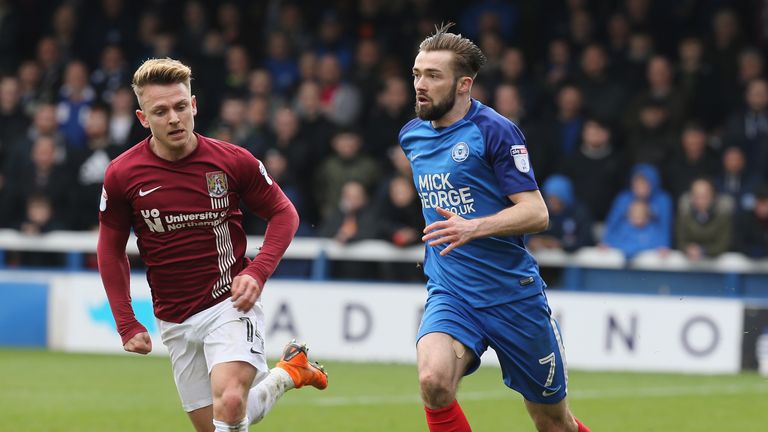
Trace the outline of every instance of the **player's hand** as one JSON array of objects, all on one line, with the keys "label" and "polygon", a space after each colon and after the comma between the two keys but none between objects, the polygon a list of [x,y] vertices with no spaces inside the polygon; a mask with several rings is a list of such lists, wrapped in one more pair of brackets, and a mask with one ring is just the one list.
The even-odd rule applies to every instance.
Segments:
[{"label": "player's hand", "polygon": [[473,235],[477,228],[477,222],[473,220],[469,220],[442,208],[436,206],[436,211],[447,220],[435,222],[425,227],[423,231],[426,234],[422,237],[422,241],[427,242],[429,246],[434,246],[440,244],[448,243],[448,246],[441,251],[439,255],[444,256],[452,250],[467,243],[473,239]]},{"label": "player's hand", "polygon": [[152,348],[152,344],[150,336],[147,332],[142,332],[135,335],[123,346],[125,351],[145,355],[151,352]]},{"label": "player's hand", "polygon": [[231,287],[231,299],[235,308],[241,312],[245,312],[251,309],[261,294],[262,288],[254,278],[248,275],[239,275],[234,278]]}]

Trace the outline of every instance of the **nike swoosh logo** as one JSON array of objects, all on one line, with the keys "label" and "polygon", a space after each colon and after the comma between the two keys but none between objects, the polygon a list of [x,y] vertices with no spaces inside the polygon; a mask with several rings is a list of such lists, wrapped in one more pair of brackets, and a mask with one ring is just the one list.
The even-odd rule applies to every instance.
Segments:
[{"label": "nike swoosh logo", "polygon": [[555,394],[556,393],[560,390],[561,386],[557,386],[553,391],[548,391],[546,390],[542,391],[542,396],[547,397],[549,397]]},{"label": "nike swoosh logo", "polygon": [[262,354],[261,352],[257,351],[252,348],[250,348],[250,352],[254,354]]},{"label": "nike swoosh logo", "polygon": [[410,158],[411,163],[412,162],[416,160],[417,158],[421,156],[421,153],[417,153],[419,154],[412,155]]},{"label": "nike swoosh logo", "polygon": [[139,196],[142,197],[146,196],[162,187],[163,186],[157,186],[157,187],[147,190],[148,191],[139,190]]}]

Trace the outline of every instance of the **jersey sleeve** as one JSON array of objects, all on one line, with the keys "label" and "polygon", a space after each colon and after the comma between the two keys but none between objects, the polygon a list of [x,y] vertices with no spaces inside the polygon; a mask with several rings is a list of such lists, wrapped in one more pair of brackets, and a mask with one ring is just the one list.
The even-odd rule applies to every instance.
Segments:
[{"label": "jersey sleeve", "polygon": [[268,221],[263,244],[258,255],[241,273],[252,276],[262,286],[274,271],[296,233],[299,222],[299,218],[294,206],[276,183],[272,180],[262,162],[258,160],[249,153],[245,152],[240,158],[241,163],[239,175],[242,180],[242,186],[241,195],[248,209],[258,216]]},{"label": "jersey sleeve", "polygon": [[513,123],[499,121],[481,127],[485,140],[485,146],[486,158],[492,168],[505,196],[526,191],[538,190],[538,187],[530,161],[524,136],[521,130]]},{"label": "jersey sleeve", "polygon": [[117,176],[115,167],[112,163],[106,170],[99,207],[99,222],[117,230],[130,231],[132,220],[132,210],[129,202]]},{"label": "jersey sleeve", "polygon": [[271,216],[278,212],[287,205],[291,205],[285,196],[282,190],[268,174],[265,167],[262,162],[249,153],[244,151],[239,158],[238,171],[237,175],[241,186],[240,193],[243,201],[251,212],[264,219],[269,220]]}]

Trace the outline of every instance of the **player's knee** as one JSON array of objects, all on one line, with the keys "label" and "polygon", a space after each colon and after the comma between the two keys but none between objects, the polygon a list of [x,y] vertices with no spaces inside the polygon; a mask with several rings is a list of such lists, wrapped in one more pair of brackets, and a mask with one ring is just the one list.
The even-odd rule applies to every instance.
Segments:
[{"label": "player's knee", "polygon": [[241,420],[245,413],[246,403],[245,397],[239,389],[225,389],[215,402],[218,402],[219,407],[218,411],[221,417],[219,420],[228,422],[232,422]]},{"label": "player's knee", "polygon": [[428,370],[420,372],[419,377],[419,381],[422,397],[427,405],[433,408],[444,406],[452,402],[455,397],[455,389],[450,376],[437,372]]}]

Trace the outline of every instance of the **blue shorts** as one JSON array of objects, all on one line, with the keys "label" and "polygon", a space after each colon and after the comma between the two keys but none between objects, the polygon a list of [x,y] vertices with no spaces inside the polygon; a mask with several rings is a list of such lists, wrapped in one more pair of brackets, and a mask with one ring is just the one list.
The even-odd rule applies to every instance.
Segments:
[{"label": "blue shorts", "polygon": [[448,334],[474,352],[476,359],[468,368],[465,375],[473,373],[480,366],[480,358],[489,346],[494,349],[500,361],[504,383],[521,394],[531,402],[550,404],[559,403],[567,394],[567,367],[559,328],[551,313],[545,294],[541,293],[515,302],[484,308],[474,308],[452,294],[443,290],[435,289],[429,294],[416,341],[427,334],[437,332]]}]

